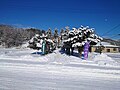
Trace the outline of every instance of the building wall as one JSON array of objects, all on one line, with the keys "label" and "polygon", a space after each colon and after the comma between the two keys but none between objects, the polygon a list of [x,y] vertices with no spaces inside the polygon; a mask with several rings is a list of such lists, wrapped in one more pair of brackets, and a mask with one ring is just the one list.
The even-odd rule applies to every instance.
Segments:
[{"label": "building wall", "polygon": [[[105,47],[102,51],[102,52],[107,53],[119,53],[119,48],[117,47]],[[94,52],[96,52],[96,48],[99,48],[97,47],[92,47],[91,51]]]},{"label": "building wall", "polygon": [[118,53],[119,51],[120,50],[116,47],[105,47],[103,50],[103,52],[107,52],[110,53],[108,52],[113,53]]},{"label": "building wall", "polygon": [[96,47],[91,47],[91,52],[95,52],[96,51]]}]

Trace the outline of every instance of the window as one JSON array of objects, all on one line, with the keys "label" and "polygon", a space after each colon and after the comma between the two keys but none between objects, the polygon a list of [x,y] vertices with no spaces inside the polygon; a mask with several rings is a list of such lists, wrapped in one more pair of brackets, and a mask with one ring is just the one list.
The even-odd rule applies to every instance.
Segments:
[{"label": "window", "polygon": [[107,52],[110,52],[110,49],[107,49]]},{"label": "window", "polygon": [[113,48],[113,51],[116,51],[116,48]]}]

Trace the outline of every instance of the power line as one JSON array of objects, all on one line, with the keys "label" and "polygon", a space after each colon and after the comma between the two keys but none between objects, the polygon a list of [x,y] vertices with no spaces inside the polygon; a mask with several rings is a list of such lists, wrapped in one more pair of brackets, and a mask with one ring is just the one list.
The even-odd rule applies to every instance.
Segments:
[{"label": "power line", "polygon": [[117,34],[111,37],[109,38],[112,38],[120,36],[120,34]]},{"label": "power line", "polygon": [[114,27],[102,35],[103,36],[109,33],[114,30],[120,26],[120,24],[118,24],[118,25]]}]

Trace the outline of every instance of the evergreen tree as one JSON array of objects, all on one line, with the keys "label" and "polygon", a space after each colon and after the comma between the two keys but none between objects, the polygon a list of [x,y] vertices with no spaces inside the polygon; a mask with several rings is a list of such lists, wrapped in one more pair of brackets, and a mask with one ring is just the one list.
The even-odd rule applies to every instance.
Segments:
[{"label": "evergreen tree", "polygon": [[50,28],[49,28],[46,34],[47,34],[47,36],[50,40],[52,37],[52,32]]},{"label": "evergreen tree", "polygon": [[65,27],[66,31],[67,32],[71,31],[70,30],[69,26],[67,26]]},{"label": "evergreen tree", "polygon": [[60,40],[62,40],[62,36],[64,33],[64,29],[61,29],[60,34]]},{"label": "evergreen tree", "polygon": [[58,32],[57,27],[54,31],[54,37],[55,39],[58,38]]},{"label": "evergreen tree", "polygon": [[[48,38],[47,34],[42,33],[42,35],[36,34],[29,42],[29,47],[35,49],[39,49],[37,50],[41,49],[43,51],[44,51],[44,55],[45,54],[47,54],[53,51],[54,49],[55,51],[55,46],[54,42],[50,39]],[[43,49],[42,48],[43,42],[45,46],[44,45],[44,50]]]},{"label": "evergreen tree", "polygon": [[90,42],[90,45],[94,45],[97,44],[101,39],[102,41],[102,38],[98,36],[94,33],[94,30],[88,27],[89,26],[85,27],[81,26],[81,27],[77,29],[78,28],[73,28],[73,30],[69,31],[65,31],[64,35],[63,36],[64,40],[62,41],[64,42],[63,46],[66,51],[67,54],[69,54],[71,50],[71,55],[73,52],[74,48],[78,48],[78,52],[79,52],[81,56],[81,52],[82,54],[84,44],[88,41]]}]

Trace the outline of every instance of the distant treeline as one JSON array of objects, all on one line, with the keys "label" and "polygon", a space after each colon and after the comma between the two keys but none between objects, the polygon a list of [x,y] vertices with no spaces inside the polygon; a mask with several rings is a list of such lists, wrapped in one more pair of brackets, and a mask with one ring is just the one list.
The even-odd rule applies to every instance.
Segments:
[{"label": "distant treeline", "polygon": [[0,24],[0,45],[1,45],[7,48],[12,47],[14,47],[19,46],[28,41],[37,34],[42,35],[44,32],[44,34],[49,33],[50,33],[50,37],[54,37],[58,36],[58,31],[56,28],[53,35],[52,32],[50,28],[47,30],[42,30],[34,28],[25,28],[27,29],[23,28],[18,28],[14,26],[10,25]]},{"label": "distant treeline", "polygon": [[1,24],[0,27],[0,45],[4,46],[9,48],[10,47],[18,46],[23,44],[25,42],[29,40],[36,34],[41,34],[42,30],[32,28],[26,29],[21,28],[17,28],[13,26],[9,25],[5,25]]}]

